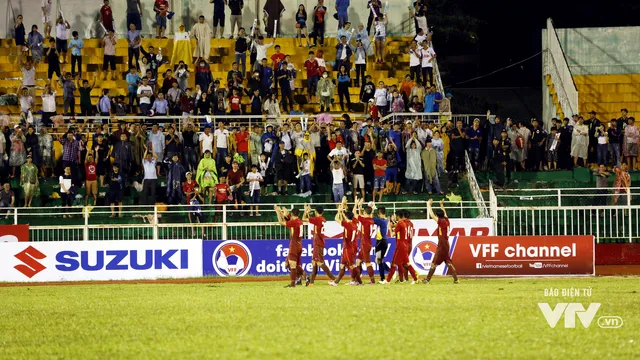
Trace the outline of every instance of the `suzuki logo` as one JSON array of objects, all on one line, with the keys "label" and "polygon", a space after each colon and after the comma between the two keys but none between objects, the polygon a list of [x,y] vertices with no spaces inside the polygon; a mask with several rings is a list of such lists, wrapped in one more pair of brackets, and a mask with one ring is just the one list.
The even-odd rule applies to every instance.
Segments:
[{"label": "suzuki logo", "polygon": [[15,255],[15,257],[23,263],[15,266],[14,268],[29,278],[31,278],[42,271],[46,269],[46,267],[36,260],[41,260],[47,257],[43,253],[31,246],[27,247],[27,248]]}]

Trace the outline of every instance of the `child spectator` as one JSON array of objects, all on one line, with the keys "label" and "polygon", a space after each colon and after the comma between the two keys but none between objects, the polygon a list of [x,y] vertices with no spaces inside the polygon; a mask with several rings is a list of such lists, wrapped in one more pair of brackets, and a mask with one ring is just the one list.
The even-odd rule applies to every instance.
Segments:
[{"label": "child spectator", "polygon": [[300,191],[301,195],[307,196],[311,195],[311,162],[309,158],[309,153],[305,152],[302,157],[302,160],[300,164],[300,170],[299,174],[300,180]]},{"label": "child spectator", "polygon": [[[597,146],[597,159],[598,165],[607,165],[607,155],[608,149],[607,140],[607,133],[604,128],[604,126],[600,126],[596,128]],[[557,150],[556,155],[557,157]]]},{"label": "child spectator", "polygon": [[253,216],[255,210],[255,216],[262,216],[258,211],[259,209],[258,205],[260,202],[261,188],[260,183],[265,181],[262,175],[258,170],[258,165],[254,163],[251,167],[251,171],[247,175],[247,179],[246,179],[249,183],[250,209],[250,213],[249,216]]},{"label": "child spectator", "polygon": [[[124,179],[121,173],[117,164],[113,164],[112,167],[112,171],[109,177],[109,185],[108,200],[111,207],[111,218],[122,217],[122,203],[124,195]],[[118,206],[118,215],[115,214],[115,207],[116,203]]]},{"label": "child spectator", "polygon": [[93,198],[93,206],[97,206],[98,185],[97,180],[97,164],[94,159],[92,150],[87,155],[84,163],[85,167],[85,206],[88,206],[88,201],[90,194]]},{"label": "child spectator", "polygon": [[265,187],[263,188],[266,194],[267,186],[273,185],[273,178],[272,173],[271,158],[267,157],[265,153],[261,153],[259,159],[258,166],[259,164],[260,173],[265,183]]},{"label": "child spectator", "polygon": [[103,5],[100,10],[100,20],[105,29],[112,32],[115,30],[114,27],[114,23],[113,14],[112,10],[110,6],[109,0],[104,0]]},{"label": "child spectator", "polygon": [[64,169],[64,174],[59,177],[60,192],[62,200],[62,205],[64,213],[63,218],[72,217],[69,214],[74,200],[75,192],[72,185],[72,180],[71,167],[67,166]]}]

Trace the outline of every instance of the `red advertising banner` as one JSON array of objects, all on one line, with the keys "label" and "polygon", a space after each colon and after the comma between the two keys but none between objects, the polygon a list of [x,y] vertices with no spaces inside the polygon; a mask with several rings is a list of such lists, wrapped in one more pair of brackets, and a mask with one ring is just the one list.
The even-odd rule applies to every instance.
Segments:
[{"label": "red advertising banner", "polygon": [[7,242],[29,242],[29,225],[0,225],[0,243]]},{"label": "red advertising banner", "polygon": [[454,252],[453,261],[459,275],[484,276],[538,276],[561,275],[595,275],[595,248],[593,236],[526,236],[502,237],[498,236],[472,237],[463,237],[458,237]]}]

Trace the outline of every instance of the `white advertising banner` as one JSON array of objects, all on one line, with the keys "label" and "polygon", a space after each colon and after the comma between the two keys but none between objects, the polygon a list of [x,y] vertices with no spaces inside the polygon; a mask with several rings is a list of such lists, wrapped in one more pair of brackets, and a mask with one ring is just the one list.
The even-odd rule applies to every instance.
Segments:
[{"label": "white advertising banner", "polygon": [[126,241],[55,242],[23,243],[0,243],[0,282],[40,282],[63,281],[120,280],[130,280],[198,277],[202,276],[202,240],[161,240],[157,241],[139,240]]}]

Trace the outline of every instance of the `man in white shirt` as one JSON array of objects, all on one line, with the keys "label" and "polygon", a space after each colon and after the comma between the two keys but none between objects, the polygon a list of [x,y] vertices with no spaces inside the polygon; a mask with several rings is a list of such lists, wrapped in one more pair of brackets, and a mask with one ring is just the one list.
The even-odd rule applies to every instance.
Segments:
[{"label": "man in white shirt", "polygon": [[410,74],[411,80],[417,83],[421,83],[421,71],[422,49],[418,48],[418,44],[414,39],[410,45],[408,52],[410,56]]},{"label": "man in white shirt", "polygon": [[267,49],[273,46],[277,39],[276,37],[272,43],[268,44],[264,44],[264,38],[263,36],[259,36],[255,42],[254,41],[253,45],[256,49],[256,59],[258,59],[254,64],[254,66],[253,71],[257,71],[260,64],[261,59],[267,58]]},{"label": "man in white shirt", "polygon": [[261,193],[260,182],[263,182],[264,180],[260,172],[258,172],[258,164],[252,164],[251,171],[247,174],[246,179],[249,184],[250,210],[249,216],[253,216],[253,212],[255,208],[255,216],[262,216],[258,211],[258,205],[260,202],[260,195]]},{"label": "man in white shirt", "polygon": [[139,103],[141,111],[141,115],[146,116],[148,115],[149,110],[151,106],[151,97],[153,94],[153,89],[148,84],[148,80],[146,77],[142,79],[142,85],[138,87],[137,92],[137,96],[139,99]]},{"label": "man in white shirt", "polygon": [[436,56],[435,52],[426,40],[422,42],[422,74],[425,86],[435,85],[433,82],[433,60]]},{"label": "man in white shirt", "polygon": [[377,88],[374,93],[375,103],[378,108],[380,112],[382,117],[383,117],[387,114],[389,110],[388,101],[388,93],[384,82],[380,81]]},{"label": "man in white shirt", "polygon": [[41,5],[42,13],[42,19],[44,26],[44,38],[46,39],[50,38],[50,34],[52,29],[51,20],[51,14],[52,0],[43,0]]},{"label": "man in white shirt", "polygon": [[213,134],[211,132],[211,127],[210,125],[206,125],[204,129],[204,132],[199,135],[200,151],[200,155],[203,156],[204,152],[208,150],[213,153],[213,148],[214,138]]},{"label": "man in white shirt", "polygon": [[347,149],[343,147],[342,143],[339,139],[336,143],[336,147],[328,153],[328,158],[330,162],[337,161],[341,162],[343,165],[346,164],[346,161],[348,153]]},{"label": "man in white shirt", "polygon": [[344,180],[346,176],[346,172],[345,169],[340,161],[333,161],[331,168],[333,180],[332,185],[333,198],[335,203],[341,203],[342,199],[345,195],[344,186]]},{"label": "man in white shirt", "polygon": [[414,39],[417,43],[418,44],[422,44],[427,38],[427,36],[425,34],[425,29],[419,29],[418,33],[417,34]]},{"label": "man in white shirt", "polygon": [[284,142],[284,144],[285,150],[290,151],[292,150],[292,142],[289,124],[285,123],[284,125],[283,123],[282,129],[279,135],[280,139],[280,141]]},{"label": "man in white shirt", "polygon": [[225,128],[225,124],[222,122],[218,122],[218,128],[214,131],[214,136],[216,152],[216,164],[222,164],[225,158],[228,153],[228,149],[229,131]]}]

